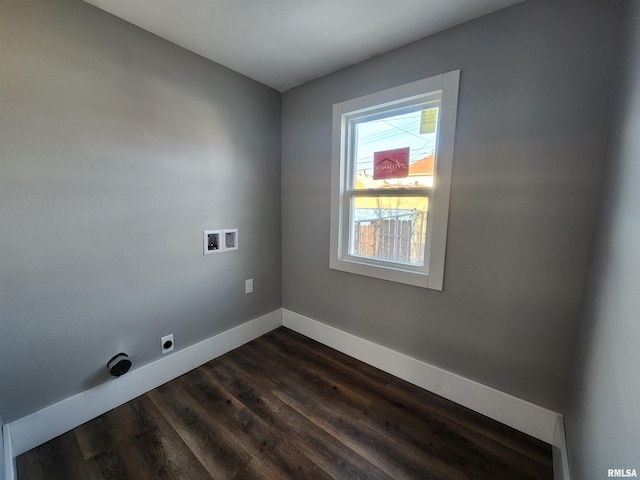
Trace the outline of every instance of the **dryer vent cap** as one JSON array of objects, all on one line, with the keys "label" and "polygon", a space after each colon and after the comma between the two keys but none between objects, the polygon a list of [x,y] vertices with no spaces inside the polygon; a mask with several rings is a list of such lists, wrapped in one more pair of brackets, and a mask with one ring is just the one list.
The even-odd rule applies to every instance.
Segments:
[{"label": "dryer vent cap", "polygon": [[132,364],[132,362],[128,359],[128,355],[124,353],[119,353],[112,358],[107,364],[107,367],[113,377],[118,377],[128,372]]}]

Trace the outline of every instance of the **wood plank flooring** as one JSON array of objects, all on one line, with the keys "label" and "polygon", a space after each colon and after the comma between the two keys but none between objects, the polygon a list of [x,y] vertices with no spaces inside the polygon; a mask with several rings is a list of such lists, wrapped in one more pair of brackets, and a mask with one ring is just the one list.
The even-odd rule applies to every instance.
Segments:
[{"label": "wood plank flooring", "polygon": [[18,480],[183,479],[432,479],[553,480],[550,446],[304,337],[282,327],[18,457]]}]

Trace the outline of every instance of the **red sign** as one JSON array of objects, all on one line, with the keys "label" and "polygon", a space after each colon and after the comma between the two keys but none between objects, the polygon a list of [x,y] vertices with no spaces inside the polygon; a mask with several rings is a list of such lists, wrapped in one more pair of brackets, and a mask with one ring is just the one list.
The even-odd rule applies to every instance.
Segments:
[{"label": "red sign", "polygon": [[384,179],[403,178],[408,176],[409,170],[409,159],[410,147],[377,152],[374,153],[374,169],[373,176],[374,180]]}]

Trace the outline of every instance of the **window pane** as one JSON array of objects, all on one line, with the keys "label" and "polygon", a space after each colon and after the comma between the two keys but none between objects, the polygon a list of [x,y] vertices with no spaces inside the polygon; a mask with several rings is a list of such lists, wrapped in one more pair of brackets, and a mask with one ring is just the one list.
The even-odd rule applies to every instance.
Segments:
[{"label": "window pane", "polygon": [[428,197],[363,197],[353,196],[351,204],[351,221],[350,230],[351,234],[349,250],[351,255],[418,266],[424,266],[424,258],[427,228]]},{"label": "window pane", "polygon": [[352,189],[403,188],[419,188],[432,187],[433,183],[438,117],[439,110],[437,106],[430,105],[416,111],[363,121],[354,120],[355,146],[354,150],[355,164]]}]

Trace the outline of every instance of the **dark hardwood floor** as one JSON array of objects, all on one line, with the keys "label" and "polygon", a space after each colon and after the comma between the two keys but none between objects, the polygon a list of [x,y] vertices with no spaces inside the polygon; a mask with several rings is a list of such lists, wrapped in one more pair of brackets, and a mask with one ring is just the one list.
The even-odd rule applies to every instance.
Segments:
[{"label": "dark hardwood floor", "polygon": [[550,446],[297,334],[282,327],[18,457],[18,480],[169,479],[478,479],[507,480],[553,478]]}]

